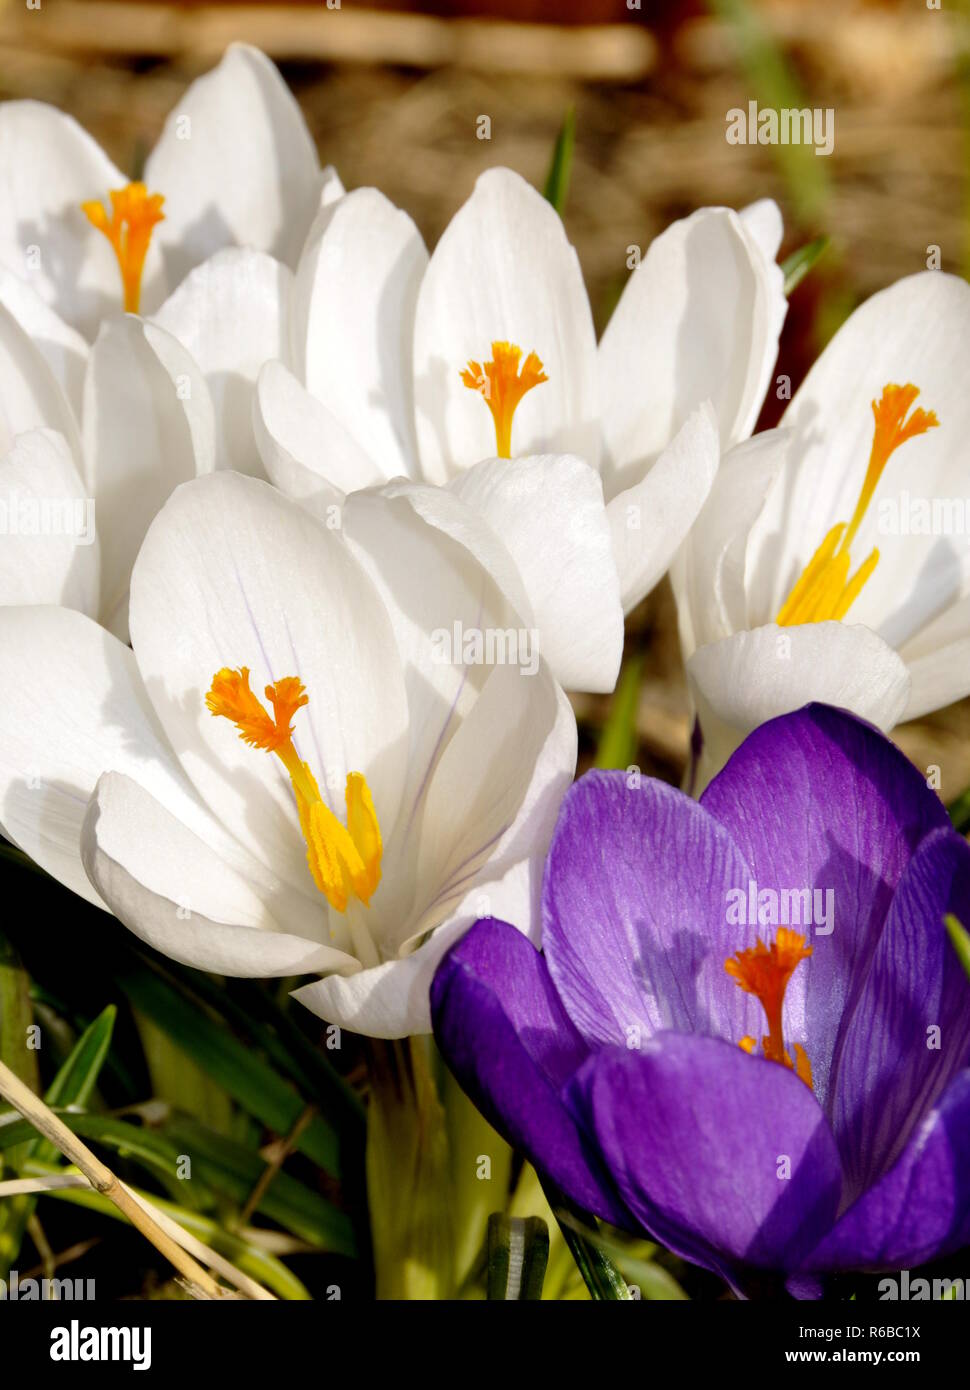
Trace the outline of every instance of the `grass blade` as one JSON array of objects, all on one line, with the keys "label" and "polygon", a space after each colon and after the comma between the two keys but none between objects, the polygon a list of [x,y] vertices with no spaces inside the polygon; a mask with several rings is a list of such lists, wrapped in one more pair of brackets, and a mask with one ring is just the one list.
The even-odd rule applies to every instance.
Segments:
[{"label": "grass blade", "polygon": [[574,107],[570,106],[567,110],[556,141],[550,166],[544,188],[544,195],[561,217],[563,214],[569,189],[575,141],[576,116]]}]

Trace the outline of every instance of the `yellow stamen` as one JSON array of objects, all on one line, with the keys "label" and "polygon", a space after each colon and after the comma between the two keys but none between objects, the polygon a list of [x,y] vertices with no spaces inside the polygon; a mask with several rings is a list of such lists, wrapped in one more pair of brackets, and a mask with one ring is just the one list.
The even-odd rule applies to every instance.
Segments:
[{"label": "yellow stamen", "polygon": [[523,349],[514,344],[495,340],[491,345],[492,359],[483,365],[476,361],[469,361],[467,367],[460,372],[461,380],[467,388],[481,393],[492,415],[495,429],[497,457],[511,458],[511,432],[514,413],[523,396],[534,387],[548,380],[542,363],[535,352],[530,352],[518,371]]},{"label": "yellow stamen", "polygon": [[215,674],[205,703],[213,715],[227,718],[235,724],[244,743],[276,754],[287,770],[294,792],[301,828],[307,847],[307,862],[317,888],[337,911],[344,913],[352,896],[367,905],[381,880],[382,837],[370,789],[361,772],[348,773],[345,794],[347,823],[345,827],[324,802],[309,765],[300,759],[293,744],[291,720],[310,698],[298,677],[285,677],[264,689],[274,711],[271,716],[250,688],[248,667],[235,670],[224,668]]},{"label": "yellow stamen", "polygon": [[874,433],[869,462],[855,510],[849,523],[840,523],[831,528],[793,588],[775,619],[780,626],[843,619],[875,568],[879,558],[879,549],[873,549],[850,579],[850,548],[871,501],[886,464],[895,450],[908,440],[923,434],[939,424],[935,412],[917,408],[906,418],[919,393],[917,386],[886,384],[879,402],[873,401]]},{"label": "yellow stamen", "polygon": [[111,217],[101,201],[91,200],[81,204],[82,210],[95,228],[104,234],[114,250],[121,274],[125,312],[139,313],[143,269],[154,226],[165,217],[160,208],[165,199],[161,194],[149,194],[144,183],[132,182],[122,189],[110,191]]},{"label": "yellow stamen", "polygon": [[[800,1043],[794,1045],[795,1061],[794,1065],[784,1045],[782,1017],[785,993],[792,974],[802,960],[810,957],[814,948],[805,945],[805,936],[782,926],[770,948],[758,939],[755,946],[738,952],[725,961],[725,970],[745,992],[756,996],[762,1004],[768,1025],[768,1034],[762,1038],[762,1051],[765,1058],[791,1068],[811,1089],[812,1075],[809,1060]],[[757,1045],[755,1038],[746,1035],[739,1044],[750,1056],[755,1053]]]}]

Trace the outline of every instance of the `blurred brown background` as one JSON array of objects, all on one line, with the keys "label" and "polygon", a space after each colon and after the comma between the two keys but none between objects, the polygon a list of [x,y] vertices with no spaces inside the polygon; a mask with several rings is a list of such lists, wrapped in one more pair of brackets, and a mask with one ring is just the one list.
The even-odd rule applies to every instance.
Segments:
[{"label": "blurred brown background", "polygon": [[[80,119],[121,167],[134,171],[188,81],[211,65],[232,38],[258,43],[278,62],[299,100],[324,161],[335,163],[347,187],[374,184],[411,213],[431,245],[487,166],[507,163],[541,187],[565,110],[576,110],[576,148],[565,221],[584,268],[598,326],[602,326],[625,280],[627,246],[644,245],[671,220],[709,202],[737,206],[770,194],[782,204],[787,228],[783,255],[821,232],[833,239],[827,256],[794,293],[779,366],[797,384],[812,357],[855,304],[875,290],[926,265],[927,246],[939,246],[943,268],[965,274],[970,260],[967,171],[970,123],[967,0],[850,0],[641,0],[443,0],[278,4],[175,4],[109,0],[43,0],[39,11],[22,0],[0,0],[0,98],[33,97],[52,102]],[[630,643],[648,648],[638,722],[641,762],[647,769],[677,780],[687,752],[686,704],[666,586],[633,617]],[[763,105],[829,107],[835,110],[835,152],[822,158],[805,148],[726,145],[726,111],[753,98]],[[970,713],[961,705],[902,731],[900,740],[918,764],[940,763],[947,799],[970,785]],[[579,706],[588,757],[607,702],[587,699]],[[491,118],[491,140],[475,138],[480,115]],[[769,401],[762,423],[773,423],[777,403]]]}]

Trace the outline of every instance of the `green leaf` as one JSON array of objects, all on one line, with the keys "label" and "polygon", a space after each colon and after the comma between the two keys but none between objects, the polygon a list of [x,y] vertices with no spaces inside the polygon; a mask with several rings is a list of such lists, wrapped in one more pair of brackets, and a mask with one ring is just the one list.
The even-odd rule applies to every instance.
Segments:
[{"label": "green leaf", "polygon": [[[133,1191],[173,1218],[184,1229],[201,1240],[213,1250],[229,1259],[239,1270],[261,1283],[265,1288],[282,1298],[290,1300],[308,1300],[310,1295],[304,1286],[280,1260],[238,1235],[228,1232],[209,1218],[168,1201],[142,1189],[132,1187]],[[71,1203],[124,1223],[128,1220],[115,1205],[99,1193],[87,1188],[61,1188],[41,1195],[45,1198]],[[31,1160],[24,1166],[24,1176],[49,1177],[69,1170],[62,1166]]]},{"label": "green leaf", "polygon": [[632,1301],[632,1295],[621,1273],[596,1240],[597,1232],[590,1228],[583,1214],[547,1179],[540,1178],[540,1182],[578,1269],[594,1301]]},{"label": "green leaf", "polygon": [[970,976],[970,934],[953,914],[947,914],[944,920],[948,933],[962,965],[969,978]]},{"label": "green leaf", "polygon": [[784,277],[784,294],[789,297],[793,291],[824,254],[830,245],[830,237],[820,236],[792,252],[781,264]]},{"label": "green leaf", "polygon": [[[282,1138],[290,1134],[306,1109],[306,1102],[276,1072],[203,1009],[188,1000],[155,971],[134,963],[124,963],[115,973],[116,981],[135,1007],[151,1019],[215,1082],[249,1113]],[[296,1138],[294,1146],[332,1176],[339,1176],[339,1139],[333,1128],[320,1115],[314,1115]]]},{"label": "green leaf", "polygon": [[[81,1107],[87,1105],[109,1051],[117,1012],[115,1005],[109,1005],[87,1028],[58,1072],[45,1095],[45,1100],[51,1107],[73,1105]],[[57,1152],[52,1146],[48,1146],[53,1154]]]},{"label": "green leaf", "polygon": [[571,105],[567,110],[557,138],[544,188],[544,196],[562,217],[568,195],[575,142],[575,127],[576,123],[575,108]]},{"label": "green leaf", "polygon": [[512,1218],[496,1212],[489,1217],[487,1239],[488,1260],[487,1277],[487,1296],[489,1300],[516,1301],[541,1299],[543,1284],[549,1253],[549,1232],[545,1221],[538,1217]]},{"label": "green leaf", "polygon": [[625,769],[635,762],[638,744],[637,723],[643,656],[638,652],[624,662],[605,723],[600,734],[595,761],[595,767],[606,769]]}]

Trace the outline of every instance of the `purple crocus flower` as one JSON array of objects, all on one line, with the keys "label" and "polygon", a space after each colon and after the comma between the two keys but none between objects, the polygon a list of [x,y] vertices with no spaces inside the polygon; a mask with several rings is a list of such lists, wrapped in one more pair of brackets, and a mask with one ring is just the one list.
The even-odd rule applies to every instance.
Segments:
[{"label": "purple crocus flower", "polygon": [[642,1229],[676,1253],[719,1273],[741,1292],[779,1275],[796,1296],[815,1296],[825,1271],[911,1267],[970,1241],[970,986],[942,926],[945,913],[970,922],[970,846],[952,830],[940,801],[901,753],[875,729],[838,710],[817,704],[765,724],[748,737],[698,803],[656,780],[631,787],[624,772],[589,772],[567,794],[549,851],[542,896],[542,953],[509,923],[483,919],[448,953],[430,991],[435,1034],[451,1069],[487,1117],[579,1206],[618,1225]]}]

